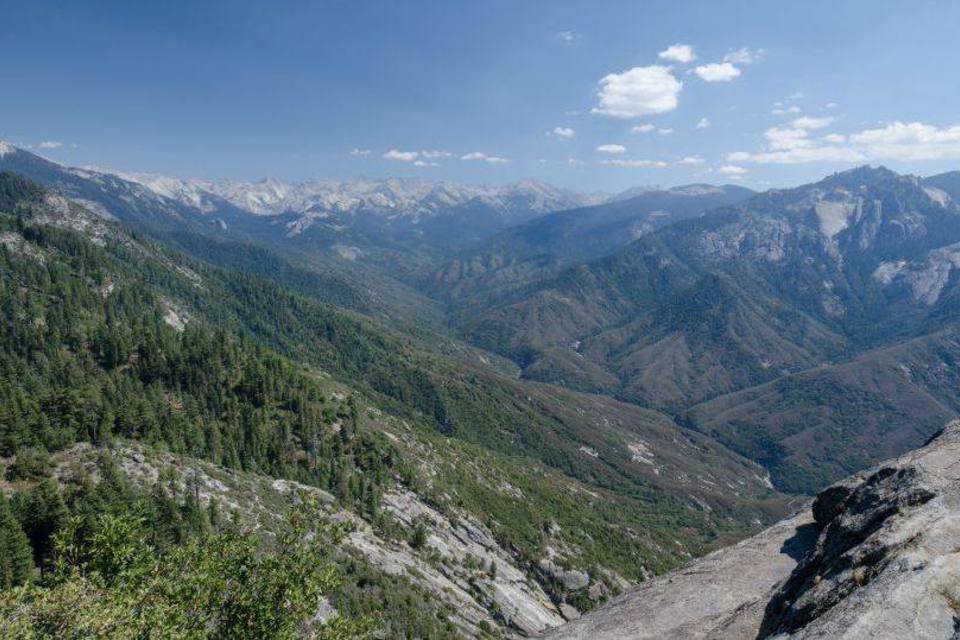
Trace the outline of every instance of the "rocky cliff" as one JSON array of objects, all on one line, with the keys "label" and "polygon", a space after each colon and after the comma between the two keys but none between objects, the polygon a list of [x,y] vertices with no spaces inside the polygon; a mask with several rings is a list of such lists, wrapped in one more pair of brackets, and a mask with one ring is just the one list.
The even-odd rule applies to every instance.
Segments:
[{"label": "rocky cliff", "polygon": [[819,494],[809,509],[737,545],[719,551],[635,589],[597,611],[545,634],[553,639],[603,638],[608,640],[649,638],[750,640],[766,638],[815,640],[885,638],[956,639],[960,620],[960,421],[954,421],[922,448],[833,485]]}]

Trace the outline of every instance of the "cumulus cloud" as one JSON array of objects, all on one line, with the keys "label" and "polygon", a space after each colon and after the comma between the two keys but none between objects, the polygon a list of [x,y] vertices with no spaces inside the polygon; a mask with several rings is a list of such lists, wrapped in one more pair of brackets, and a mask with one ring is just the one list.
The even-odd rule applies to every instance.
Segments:
[{"label": "cumulus cloud", "polygon": [[698,66],[692,71],[705,82],[729,82],[739,77],[742,73],[739,66],[749,65],[760,60],[765,52],[761,49],[751,49],[746,46],[724,55],[722,61]]},{"label": "cumulus cloud", "polygon": [[748,47],[741,47],[740,49],[730,52],[723,57],[723,62],[742,65],[748,65],[760,61],[765,53],[763,49],[751,49]]},{"label": "cumulus cloud", "polygon": [[661,168],[669,165],[665,161],[643,160],[611,159],[613,160],[605,160],[600,162],[600,165],[630,168]]},{"label": "cumulus cloud", "polygon": [[702,164],[706,161],[702,157],[698,156],[687,156],[677,161],[677,164],[682,165],[697,165]]},{"label": "cumulus cloud", "polygon": [[662,128],[658,129],[658,134],[663,135],[669,135],[673,133],[675,129],[671,128]]},{"label": "cumulus cloud", "polygon": [[674,62],[686,64],[695,60],[696,56],[691,45],[681,44],[673,44],[663,51],[659,52],[658,56],[662,59]]},{"label": "cumulus cloud", "polygon": [[810,129],[796,128],[771,128],[764,135],[768,142],[766,147],[756,152],[736,152],[726,156],[729,162],[784,164],[790,164],[814,162],[841,162],[848,163],[892,160],[911,161],[960,158],[960,124],[941,128],[920,122],[907,123],[896,121],[877,128],[868,129],[845,136],[833,133],[817,138],[810,137]]},{"label": "cumulus cloud", "polygon": [[556,38],[564,43],[569,44],[581,39],[582,35],[576,32],[571,30],[563,31],[557,33]]},{"label": "cumulus cloud", "polygon": [[[403,151],[392,149],[382,155],[383,158],[388,160],[409,163],[418,167],[434,167],[439,165],[431,160],[446,157],[453,155],[448,152],[436,150],[416,151]],[[362,152],[354,155],[367,155],[360,150]]]},{"label": "cumulus cloud", "polygon": [[706,117],[702,117],[696,124],[696,129],[702,129],[709,128],[712,124],[710,120]]},{"label": "cumulus cloud", "polygon": [[784,149],[791,149],[811,146],[812,143],[808,137],[808,130],[800,128],[774,127],[767,130],[764,135],[771,149],[779,150]]},{"label": "cumulus cloud", "polygon": [[460,159],[466,161],[480,161],[491,164],[501,164],[509,162],[509,160],[505,158],[496,156],[491,156],[479,151],[468,153],[461,156]]},{"label": "cumulus cloud", "polygon": [[683,84],[675,78],[668,67],[657,65],[642,67],[635,67],[621,73],[611,73],[600,80],[597,95],[600,104],[592,109],[592,113],[627,119],[672,111],[677,107],[679,94],[682,89]]},{"label": "cumulus cloud", "polygon": [[741,71],[735,66],[729,62],[723,62],[721,63],[714,63],[698,66],[694,70],[697,76],[707,82],[729,82],[741,75]]},{"label": "cumulus cloud", "polygon": [[54,149],[62,147],[64,143],[57,141],[41,141],[38,146],[42,149]]},{"label": "cumulus cloud", "polygon": [[806,117],[795,118],[790,124],[794,128],[808,130],[815,130],[828,127],[834,121],[834,117]]},{"label": "cumulus cloud", "polygon": [[350,156],[367,156],[371,154],[371,150],[367,149],[359,148],[355,148],[350,151]]},{"label": "cumulus cloud", "polygon": [[654,125],[647,123],[646,124],[638,125],[632,127],[630,131],[633,134],[637,134],[648,133],[653,131],[657,128]]},{"label": "cumulus cloud", "polygon": [[960,125],[940,128],[918,122],[906,123],[897,121],[880,128],[865,130],[849,136],[850,144],[864,148],[869,157],[878,159],[887,158],[899,160],[923,160],[960,158]]},{"label": "cumulus cloud", "polygon": [[383,158],[388,160],[411,163],[415,163],[418,159],[420,154],[416,151],[402,151],[394,149],[391,149],[382,155]]},{"label": "cumulus cloud", "polygon": [[831,109],[829,110],[836,109],[839,105],[835,102],[827,102],[825,106],[826,109]]},{"label": "cumulus cloud", "polygon": [[618,155],[626,153],[627,149],[623,145],[615,144],[604,144],[596,147],[596,151],[601,153]]},{"label": "cumulus cloud", "polygon": [[738,162],[762,164],[794,164],[814,162],[840,162],[844,163],[865,161],[868,159],[854,149],[830,145],[796,147],[792,149],[764,151],[754,153],[748,152],[737,152],[728,154],[727,159],[732,162]]},{"label": "cumulus cloud", "polygon": [[719,173],[729,176],[741,176],[749,172],[746,168],[736,165],[731,164],[727,164],[720,167],[718,170]]},{"label": "cumulus cloud", "polygon": [[557,136],[568,139],[575,137],[575,130],[571,128],[567,127],[558,127],[553,128],[552,132],[548,132],[548,136],[551,133]]},{"label": "cumulus cloud", "polygon": [[[443,158],[452,157],[453,154],[447,151],[439,150],[407,151],[403,151],[395,149],[391,149],[383,154],[382,158],[393,161],[403,162],[412,164],[418,167],[434,167],[440,165],[435,160]],[[355,149],[350,155],[367,155],[370,151],[359,149]]]}]

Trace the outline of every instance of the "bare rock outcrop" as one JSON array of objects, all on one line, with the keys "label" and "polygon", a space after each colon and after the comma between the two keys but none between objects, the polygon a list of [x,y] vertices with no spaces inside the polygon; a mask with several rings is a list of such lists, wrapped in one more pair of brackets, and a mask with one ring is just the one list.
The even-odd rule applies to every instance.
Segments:
[{"label": "bare rock outcrop", "polygon": [[777,585],[788,577],[802,555],[811,548],[815,535],[809,513],[802,513],[734,546],[723,549],[698,560],[676,571],[651,580],[600,609],[548,632],[543,636],[554,640],[597,639],[611,640],[672,639],[695,639],[728,640],[755,637],[763,617],[766,604],[775,593]]},{"label": "bare rock outcrop", "polygon": [[960,637],[960,421],[954,421],[924,447],[835,484],[819,494],[811,508],[743,542],[700,559],[679,570],[646,583],[603,608],[548,632],[544,637],[556,639],[602,638],[611,640],[653,638],[739,640],[802,640],[898,638],[945,640]]}]

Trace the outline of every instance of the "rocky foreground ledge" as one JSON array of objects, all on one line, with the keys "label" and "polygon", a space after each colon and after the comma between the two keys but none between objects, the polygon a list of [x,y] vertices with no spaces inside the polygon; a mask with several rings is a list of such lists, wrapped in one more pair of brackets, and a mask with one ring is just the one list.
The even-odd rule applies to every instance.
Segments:
[{"label": "rocky foreground ledge", "polygon": [[607,640],[656,638],[728,640],[783,639],[960,639],[960,421],[954,421],[922,448],[847,479],[822,491],[808,510],[734,546],[715,552],[677,571],[652,580],[598,610],[546,633],[543,638]]}]

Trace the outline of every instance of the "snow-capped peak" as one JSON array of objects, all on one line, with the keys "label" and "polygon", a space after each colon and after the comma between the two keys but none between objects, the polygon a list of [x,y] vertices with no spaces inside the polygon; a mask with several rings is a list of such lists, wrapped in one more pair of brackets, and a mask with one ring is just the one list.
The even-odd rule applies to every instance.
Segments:
[{"label": "snow-capped peak", "polygon": [[126,179],[138,183],[157,194],[202,210],[209,208],[211,198],[220,198],[241,209],[257,215],[302,214],[313,217],[360,212],[392,218],[397,216],[418,219],[442,214],[473,202],[480,202],[504,214],[519,208],[537,214],[598,202],[596,196],[584,196],[530,180],[503,186],[467,185],[444,182],[435,183],[414,179],[391,178],[383,180],[360,179],[352,181],[313,181],[288,183],[272,178],[251,182],[188,180],[148,174],[117,174]]}]

